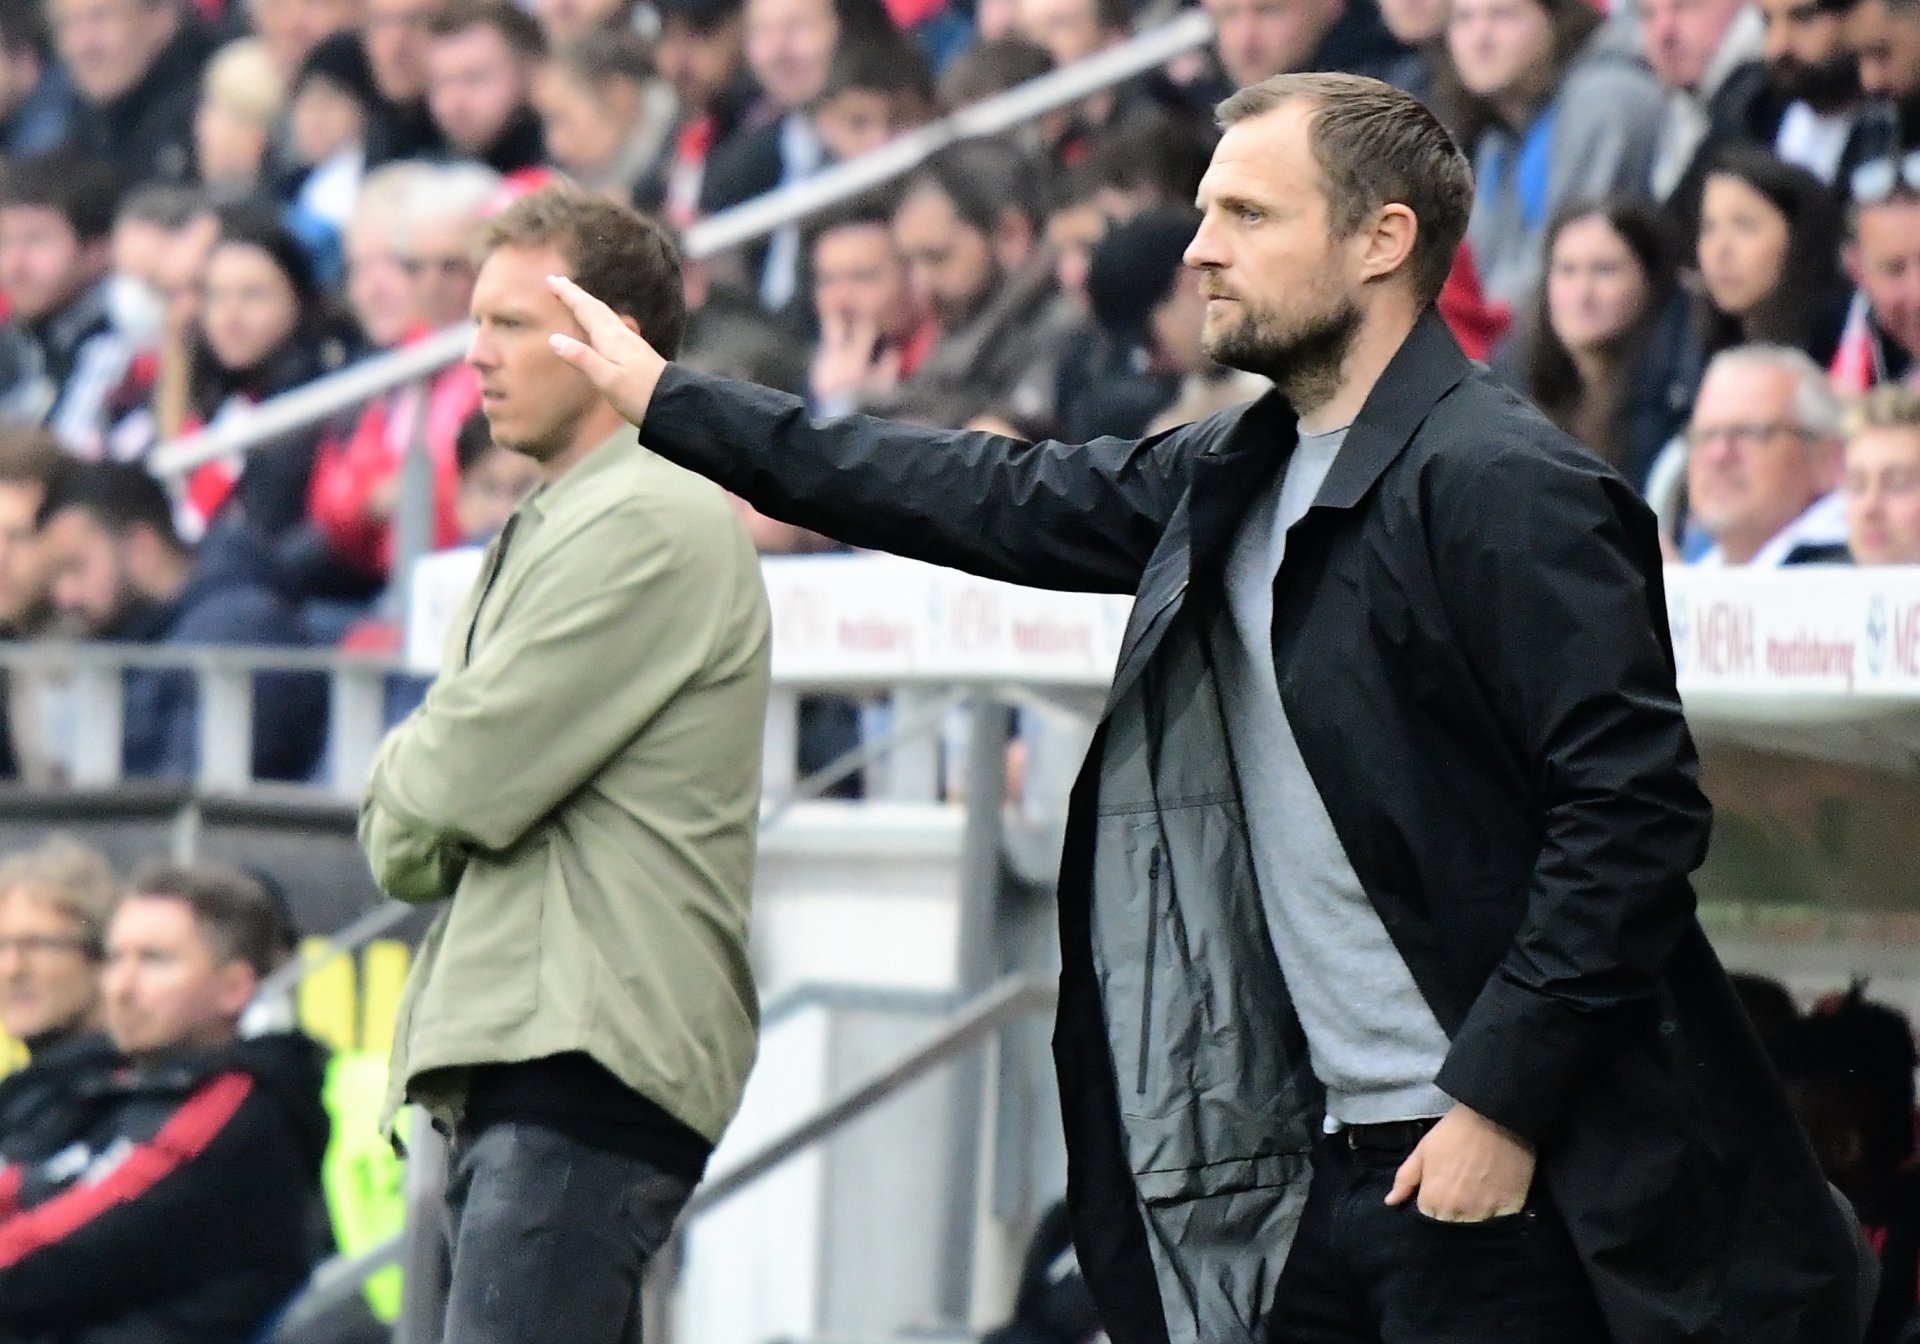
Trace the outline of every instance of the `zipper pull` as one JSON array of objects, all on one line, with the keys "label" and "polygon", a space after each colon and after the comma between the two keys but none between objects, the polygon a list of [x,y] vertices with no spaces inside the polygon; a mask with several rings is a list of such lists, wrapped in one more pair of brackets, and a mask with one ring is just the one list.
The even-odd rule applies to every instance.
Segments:
[{"label": "zipper pull", "polygon": [[1155,846],[1150,853],[1149,868],[1148,874],[1150,882],[1156,882],[1160,875],[1162,851],[1159,846]]}]

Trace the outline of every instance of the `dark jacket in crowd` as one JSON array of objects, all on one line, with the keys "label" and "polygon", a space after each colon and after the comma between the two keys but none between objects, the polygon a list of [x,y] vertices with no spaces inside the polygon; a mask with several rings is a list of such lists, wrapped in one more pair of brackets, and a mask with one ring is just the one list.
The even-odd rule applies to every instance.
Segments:
[{"label": "dark jacket in crowd", "polygon": [[438,157],[447,154],[447,146],[431,117],[424,99],[399,104],[382,98],[375,100],[370,111],[365,145],[366,163],[369,170],[385,163],[409,159]]},{"label": "dark jacket in crowd", "polygon": [[[1376,78],[1403,88],[1431,80],[1430,64],[1392,35],[1373,0],[1347,0],[1344,11],[1299,70],[1303,72],[1343,72]],[[1232,79],[1217,67],[1187,87],[1188,97],[1209,119],[1216,104],[1237,91]]]},{"label": "dark jacket in crowd", "polygon": [[[1864,1244],[1817,1161],[1696,917],[1688,875],[1705,853],[1710,815],[1675,684],[1655,520],[1630,486],[1464,356],[1435,313],[1421,319],[1361,411],[1310,512],[1292,530],[1275,587],[1274,660],[1286,716],[1364,890],[1451,1043],[1437,1085],[1538,1148],[1538,1180],[1565,1221],[1614,1338],[1639,1344],[1834,1344],[1859,1338]],[[816,427],[793,399],[668,367],[640,431],[649,448],[716,480],[764,512],[846,541],[1025,585],[1136,594],[1104,713],[1071,801],[1058,891],[1063,964],[1055,1039],[1078,1259],[1114,1344],[1251,1344],[1264,1335],[1323,1118],[1323,1098],[1268,935],[1236,776],[1227,732],[1211,649],[1232,635],[1222,572],[1243,513],[1293,451],[1297,416],[1278,393],[1153,439],[1075,446],[936,432],[861,418]]]},{"label": "dark jacket in crowd", "polygon": [[0,1167],[0,1332],[68,1344],[246,1344],[303,1282],[317,1256],[313,1230],[329,1122],[321,1104],[324,1052],[304,1035],[270,1035],[148,1066],[97,1075],[80,1091],[63,1145],[44,1160]]},{"label": "dark jacket in crowd", "polygon": [[58,149],[69,137],[77,106],[77,97],[65,68],[50,58],[44,63],[40,78],[33,89],[0,125],[0,152],[10,159],[32,157]]},{"label": "dark jacket in crowd", "polygon": [[[289,340],[257,365],[243,370],[222,370],[203,349],[189,395],[194,416],[202,424],[210,423],[231,400],[253,405],[301,387],[345,365],[351,352],[345,337],[309,313]],[[306,520],[309,490],[320,444],[330,427],[324,426],[292,432],[258,447],[248,454],[227,505],[238,509],[252,530],[270,539],[281,537]]]},{"label": "dark jacket in crowd", "polygon": [[135,352],[129,340],[113,326],[106,300],[107,282],[103,280],[77,294],[62,310],[36,323],[13,321],[0,330],[0,418],[7,422],[45,425],[71,452],[90,457],[100,455],[112,423],[138,405],[132,375]]},{"label": "dark jacket in crowd", "polygon": [[[504,176],[543,166],[546,161],[543,123],[531,107],[523,105],[516,109],[496,140],[480,157],[485,165]],[[454,158],[467,157],[460,152],[449,150]]]},{"label": "dark jacket in crowd", "polygon": [[[275,554],[245,526],[223,523],[210,531],[198,550],[187,584],[172,602],[143,603],[133,608],[108,637],[128,642],[175,647],[259,646],[297,647],[308,643],[304,625],[282,581]],[[136,669],[126,671],[122,766],[130,777],[192,779],[199,759],[199,706],[193,674],[183,671]],[[263,672],[254,676],[252,770],[257,778],[300,781],[312,770],[325,738],[328,689],[323,673]]]},{"label": "dark jacket in crowd", "polygon": [[123,1063],[110,1040],[100,1032],[81,1031],[34,1049],[29,1063],[0,1081],[0,1164],[31,1164],[43,1160],[70,1141],[76,1129],[82,1096]]},{"label": "dark jacket in crowd", "polygon": [[200,93],[201,71],[210,53],[207,37],[188,20],[135,86],[108,104],[79,103],[67,150],[115,165],[125,189],[150,183],[185,184],[193,181],[195,172],[193,126]]}]

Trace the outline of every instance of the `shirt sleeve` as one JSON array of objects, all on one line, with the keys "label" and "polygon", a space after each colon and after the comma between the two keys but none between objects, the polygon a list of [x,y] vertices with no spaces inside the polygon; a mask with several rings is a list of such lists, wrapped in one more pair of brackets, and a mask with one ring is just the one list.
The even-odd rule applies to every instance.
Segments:
[{"label": "shirt sleeve", "polygon": [[502,852],[517,843],[629,742],[670,701],[703,673],[738,605],[729,598],[760,577],[738,571],[756,562],[743,539],[736,548],[699,535],[705,520],[666,519],[653,509],[611,508],[541,559],[512,596],[512,609],[463,669],[443,674],[420,707],[391,734],[373,769],[362,827],[402,885],[444,886],[450,860],[435,854],[435,846]]},{"label": "shirt sleeve", "polygon": [[1636,1021],[1651,1022],[1661,976],[1694,915],[1689,875],[1704,856],[1711,816],[1676,686],[1653,516],[1625,482],[1606,469],[1533,444],[1491,451],[1448,508],[1438,552],[1449,621],[1476,673],[1531,763],[1541,836],[1522,921],[1506,954],[1469,1009],[1436,1081],[1446,1093],[1515,1132],[1536,1141],[1552,1127],[1596,1057]]}]

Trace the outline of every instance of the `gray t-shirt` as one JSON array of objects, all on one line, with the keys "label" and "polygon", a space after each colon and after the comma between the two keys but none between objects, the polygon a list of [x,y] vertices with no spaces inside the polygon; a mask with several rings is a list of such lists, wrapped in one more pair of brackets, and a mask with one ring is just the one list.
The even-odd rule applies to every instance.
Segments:
[{"label": "gray t-shirt", "polygon": [[1223,696],[1246,808],[1255,870],[1278,959],[1307,1039],[1313,1071],[1326,1088],[1329,1123],[1368,1124],[1443,1115],[1453,1103],[1434,1083],[1449,1043],[1354,873],[1322,799],[1304,764],[1280,699],[1272,650],[1273,588],[1290,526],[1307,513],[1347,433],[1344,428],[1317,435],[1303,434],[1283,476],[1249,510],[1234,543],[1226,572],[1227,597],[1237,638],[1222,667]]}]

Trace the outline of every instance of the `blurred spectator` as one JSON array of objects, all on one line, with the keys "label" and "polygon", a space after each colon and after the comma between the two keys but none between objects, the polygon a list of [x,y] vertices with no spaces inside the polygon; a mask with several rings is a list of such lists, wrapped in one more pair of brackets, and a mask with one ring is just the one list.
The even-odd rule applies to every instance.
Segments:
[{"label": "blurred spectator", "polygon": [[[304,644],[304,633],[286,594],[278,588],[272,557],[244,527],[218,528],[197,553],[178,537],[166,492],[149,474],[128,464],[79,464],[54,484],[38,516],[56,606],[89,637],[169,647],[250,645],[288,647]],[[192,675],[178,671],[130,670],[125,674],[123,768],[128,777],[193,778],[198,760],[198,695]],[[255,778],[297,780],[307,777],[325,737],[326,681],[318,674],[266,672],[254,676],[252,767]]]},{"label": "blurred spectator", "polygon": [[369,158],[369,142],[380,100],[362,43],[352,34],[328,36],[311,50],[294,78],[290,103],[291,158],[298,175],[289,221],[310,245],[333,255],[357,201]]},{"label": "blurred spectator", "polygon": [[1741,343],[1788,345],[1804,350],[1824,367],[1834,356],[1851,294],[1838,260],[1842,242],[1842,216],[1825,184],[1806,170],[1785,163],[1758,147],[1734,146],[1722,152],[1705,177],[1697,254],[1704,290],[1701,303],[1700,344],[1705,357]]},{"label": "blurred spectator", "polygon": [[1916,1048],[1911,1024],[1902,1012],[1864,998],[1864,986],[1856,983],[1846,994],[1820,1004],[1783,1038],[1775,1054],[1792,1102],[1827,1177],[1850,1200],[1881,1263],[1880,1290],[1865,1338],[1866,1344],[1905,1344],[1918,1324],[1916,1298],[1920,1283],[1920,1170],[1915,1167]]},{"label": "blurred spectator", "polygon": [[952,111],[969,106],[1047,74],[1055,68],[1051,56],[1045,47],[1016,36],[979,41],[960,55],[941,72],[937,85],[939,102],[944,110]]},{"label": "blurred spectator", "polygon": [[64,67],[54,57],[46,15],[36,0],[0,0],[0,62],[4,62],[4,73],[0,77],[0,154],[10,160],[34,156],[59,148],[69,136],[76,103],[72,83]]},{"label": "blurred spectator", "polygon": [[1100,208],[1113,220],[1124,220],[1148,206],[1191,207],[1212,154],[1218,132],[1151,102],[1142,101],[1093,139],[1084,167],[1093,180]]},{"label": "blurred spectator", "polygon": [[655,62],[679,101],[682,116],[671,137],[671,147],[659,173],[640,188],[635,202],[644,209],[657,211],[671,228],[686,229],[699,214],[707,164],[712,151],[732,137],[758,94],[744,61],[742,0],[656,0],[661,24],[655,47]]},{"label": "blurred spectator", "polygon": [[484,414],[476,410],[461,426],[455,443],[460,486],[454,503],[461,545],[485,545],[500,533],[515,510],[542,481],[539,463],[526,455],[500,447],[494,441]]},{"label": "blurred spectator", "polygon": [[1566,202],[1640,190],[1647,178],[1663,99],[1658,84],[1643,67],[1601,37],[1603,18],[1587,0],[1454,0],[1447,38],[1451,59],[1468,99],[1454,132],[1472,155],[1477,191],[1468,233],[1485,294],[1498,304],[1517,305],[1534,295],[1542,269],[1542,237],[1548,223]]},{"label": "blurred spectator", "polygon": [[164,305],[152,405],[152,432],[140,446],[114,454],[122,459],[140,455],[154,442],[173,438],[185,430],[189,420],[191,383],[201,307],[201,289],[207,260],[221,229],[218,213],[199,199],[184,224],[170,230],[159,255],[159,289]]},{"label": "blurred spectator", "polygon": [[31,849],[11,853],[0,864],[0,1027],[30,1050],[29,1064],[0,1082],[0,1163],[43,1161],[68,1139],[85,1086],[99,1081],[119,1060],[105,1032],[100,981],[106,926],[118,896],[117,878],[99,853],[57,834]]},{"label": "blurred spectator", "polygon": [[[1131,34],[1132,8],[1129,0],[1015,0],[1015,33],[1046,50],[1058,69],[1125,42]],[[1066,137],[1059,158],[1063,166],[1076,166],[1084,156],[1092,134],[1112,121],[1126,99],[1125,86],[1100,91],[1079,103],[1073,113],[1074,128]]]},{"label": "blurred spectator", "polygon": [[[229,215],[207,262],[200,317],[200,337],[190,380],[190,425],[214,426],[275,396],[295,389],[344,364],[347,353],[340,320],[317,283],[305,252],[290,233],[265,212]],[[307,493],[321,430],[306,429],[257,445],[238,463],[210,463],[194,473],[188,488],[192,511],[207,522],[231,506],[260,538],[278,538],[305,518]]]},{"label": "blurred spectator", "polygon": [[539,119],[529,101],[533,76],[546,51],[538,24],[525,12],[502,0],[455,0],[431,19],[426,57],[428,104],[435,126],[454,154],[478,160],[504,176],[541,165],[545,154]]},{"label": "blurred spectator", "polygon": [[1044,237],[1055,258],[1055,279],[1061,293],[1081,314],[1088,314],[1087,278],[1093,252],[1113,222],[1100,204],[1094,179],[1085,170],[1064,176],[1057,194],[1049,205]]},{"label": "blurred spectator", "polygon": [[[827,163],[827,149],[807,112],[824,90],[834,56],[842,43],[892,31],[878,0],[747,0],[744,36],[747,64],[763,90],[762,122],[710,156],[699,202],[702,213],[716,213],[782,186],[806,179]],[[799,291],[800,232],[796,224],[777,229],[764,243],[741,249],[747,282],[769,313],[785,312]]]},{"label": "blurred spectator", "polygon": [[113,175],[106,166],[56,154],[9,164],[0,180],[0,286],[9,306],[10,320],[0,334],[0,417],[14,424],[45,424],[71,451],[90,456],[100,453],[132,366],[134,352],[127,337],[113,327],[107,299],[110,240],[117,204]]},{"label": "blurred spectator", "polygon": [[1003,405],[1014,414],[1052,422],[1056,363],[1075,318],[1072,304],[1060,297],[1053,283],[1053,259],[1038,239],[1038,214],[1030,166],[1010,145],[973,140],[943,151],[909,178],[894,216],[893,237],[907,263],[910,287],[940,325],[936,347],[889,403],[891,415],[955,427],[989,406]]},{"label": "blurred spectator", "polygon": [[205,38],[183,16],[180,0],[48,0],[59,53],[71,77],[80,102],[65,151],[113,163],[125,187],[152,181],[183,182],[193,179],[193,124],[199,93],[199,75],[209,50]]},{"label": "blurred spectator", "polygon": [[[408,165],[391,165],[371,178],[349,233],[350,295],[368,338],[383,348],[407,344],[466,317],[473,281],[471,247],[496,184],[489,174],[473,165],[455,164],[416,170]],[[322,448],[308,497],[308,514],[333,564],[359,579],[338,589],[329,575],[326,586],[342,594],[365,593],[385,580],[394,559],[393,523],[400,503],[401,469],[417,435],[423,435],[434,474],[434,546],[446,546],[458,540],[456,444],[461,425],[479,408],[479,384],[473,369],[462,360],[428,379],[423,399],[419,387],[409,384],[369,403],[343,442]]]},{"label": "blurred spectator", "polygon": [[188,227],[203,210],[203,198],[193,189],[174,186],[151,186],[129,195],[120,207],[111,236],[111,267],[108,286],[108,307],[114,325],[143,357],[157,350],[165,333],[169,250],[175,236]]},{"label": "blurred spectator", "polygon": [[1199,340],[1207,306],[1199,291],[1199,275],[1185,266],[1182,258],[1198,227],[1198,216],[1190,210],[1155,206],[1114,227],[1092,253],[1087,288],[1099,336],[1065,367],[1057,400],[1061,436],[1078,443],[1107,434],[1135,439],[1179,395],[1185,380],[1209,365]]},{"label": "blurred spectator", "polygon": [[1920,394],[1904,386],[1890,385],[1871,390],[1850,412],[1842,489],[1846,502],[1849,552],[1857,565],[1920,565]]},{"label": "blurred spectator", "polygon": [[73,464],[56,439],[41,429],[0,429],[0,637],[12,639],[34,637],[46,630],[52,617],[48,573],[36,526],[38,512],[54,480]]},{"label": "blurred spectator", "polygon": [[634,16],[638,0],[541,0],[533,8],[544,34],[548,49],[553,50],[582,41],[597,33],[610,32],[638,35],[639,25]]},{"label": "blurred spectator", "polygon": [[1850,156],[1857,163],[1883,157],[1895,157],[1920,143],[1920,5],[1910,0],[1855,0],[1845,19],[1846,44],[1856,57],[1858,81],[1866,101]]},{"label": "blurred spectator", "polygon": [[1849,172],[1869,152],[1860,121],[1860,88],[1856,57],[1845,41],[1849,0],[1757,0],[1765,26],[1764,54],[1775,97],[1787,103],[1771,147],[1782,160],[1807,170],[1826,183],[1844,190]]},{"label": "blurred spectator", "polygon": [[1409,79],[1415,70],[1411,52],[1392,36],[1372,0],[1202,0],[1217,25],[1213,48],[1221,73],[1194,86],[1192,93],[1205,112],[1234,90],[1285,72],[1340,71],[1371,76],[1396,84]]},{"label": "blurred spectator", "polygon": [[882,145],[902,131],[924,123],[933,113],[935,98],[932,74],[919,48],[905,38],[890,34],[842,44],[833,58],[825,84],[809,110],[809,118],[831,161],[840,162],[856,158]]},{"label": "blurred spectator", "polygon": [[1514,344],[1503,349],[1498,365],[1556,423],[1640,488],[1661,448],[1684,426],[1698,367],[1690,347],[1690,305],[1677,280],[1678,241],[1666,219],[1650,204],[1618,200],[1570,206],[1549,228],[1547,274],[1529,324]]},{"label": "blurred spectator", "polygon": [[533,87],[533,102],[542,120],[548,156],[582,187],[630,204],[641,183],[657,173],[676,119],[677,103],[671,88],[657,76],[648,46],[631,31],[595,31],[556,52],[543,65]]},{"label": "blurred spectator", "polygon": [[220,49],[206,65],[194,125],[194,140],[199,181],[214,200],[242,201],[261,191],[265,161],[275,126],[282,116],[286,101],[286,81],[262,41],[253,38],[237,40]]},{"label": "blurred spectator", "polygon": [[445,148],[426,105],[426,53],[430,20],[445,7],[446,0],[366,0],[362,41],[378,98],[372,115],[367,144],[368,166],[439,153]]},{"label": "blurred spectator", "polygon": [[1641,11],[1643,43],[1649,64],[1667,92],[1650,179],[1653,197],[1667,205],[1691,250],[1701,180],[1706,166],[1728,142],[1772,143],[1783,109],[1771,89],[1766,64],[1760,59],[1764,46],[1764,23],[1758,11],[1741,0],[1647,0]]},{"label": "blurred spectator", "polygon": [[1688,503],[1692,519],[1715,544],[1697,563],[1712,568],[1741,566],[1765,569],[1845,560],[1845,505],[1837,492],[1842,464],[1840,404],[1822,370],[1798,348],[1750,345],[1722,352],[1707,367],[1688,430]]},{"label": "blurred spectator", "polygon": [[361,0],[246,0],[253,28],[270,56],[283,86],[290,83],[311,52],[320,42],[333,35],[355,31],[361,19]]},{"label": "blurred spectator", "polygon": [[1847,267],[1857,287],[1832,367],[1835,386],[1844,394],[1856,394],[1882,382],[1911,380],[1920,346],[1920,155],[1919,151],[1898,161],[1878,160],[1862,166],[1853,176]]},{"label": "blurred spectator", "polygon": [[0,1328],[30,1338],[142,1340],[157,1344],[247,1344],[303,1282],[315,1257],[311,1231],[330,1126],[320,1099],[325,1056],[310,1039],[287,1033],[238,1040],[235,1025],[272,961],[277,916],[256,882],[222,865],[151,865],[136,875],[107,928],[103,989],[107,1026],[131,1066],[99,1081],[54,1158],[8,1169],[0,1237],[14,1252],[0,1269]]},{"label": "blurred spectator", "polygon": [[809,238],[814,308],[821,334],[809,369],[807,399],[816,415],[835,416],[851,413],[892,394],[902,379],[913,377],[937,338],[939,332],[908,286],[904,260],[891,237],[891,204],[884,196],[859,199],[812,223]]},{"label": "blurred spectator", "polygon": [[1450,18],[1451,0],[1380,0],[1381,17],[1390,34],[1412,53],[1399,66],[1396,82],[1415,97],[1430,104],[1434,102],[1436,66],[1443,58],[1442,51]]}]

